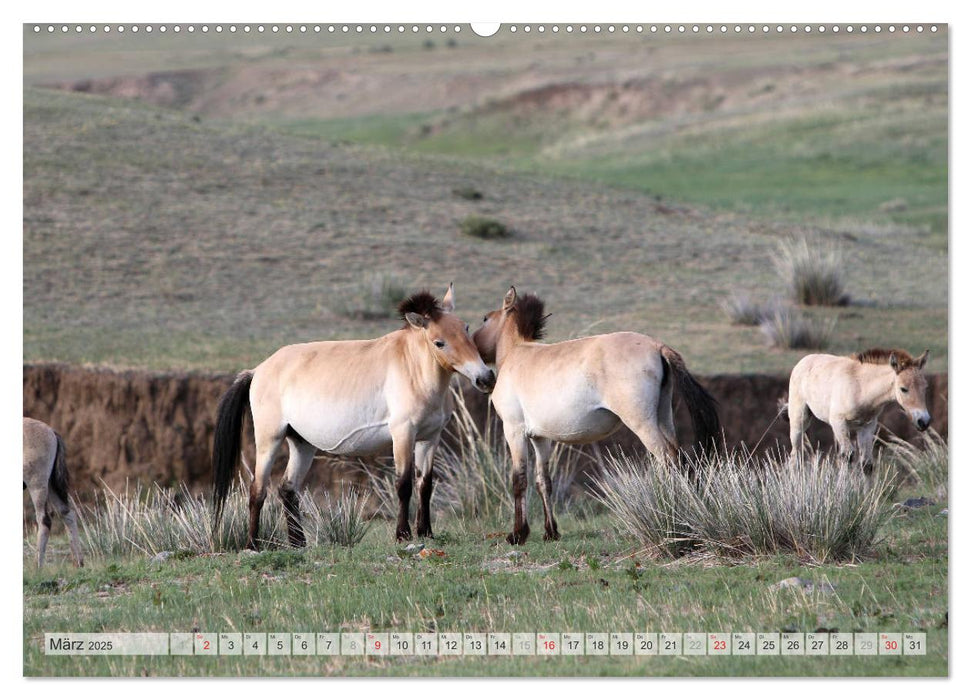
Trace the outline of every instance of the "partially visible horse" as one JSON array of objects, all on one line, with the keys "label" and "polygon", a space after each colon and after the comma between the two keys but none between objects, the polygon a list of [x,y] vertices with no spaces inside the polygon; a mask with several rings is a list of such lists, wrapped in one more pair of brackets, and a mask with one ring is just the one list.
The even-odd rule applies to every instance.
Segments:
[{"label": "partially visible horse", "polygon": [[923,371],[928,355],[928,350],[915,359],[905,350],[874,348],[848,356],[837,356],[825,354],[811,354],[801,359],[792,371],[789,384],[788,415],[790,424],[791,460],[796,460],[802,450],[809,414],[830,425],[840,456],[850,464],[857,458],[866,472],[872,467],[872,453],[879,416],[885,407],[896,402],[909,416],[918,431],[926,430],[931,421],[926,402],[927,381]]},{"label": "partially visible horse", "polygon": [[551,441],[582,444],[604,439],[625,424],[658,460],[672,462],[679,458],[679,444],[675,431],[672,402],[675,384],[688,405],[697,439],[704,449],[713,446],[720,430],[715,401],[688,371],[680,354],[649,336],[628,332],[613,333],[550,344],[539,343],[545,329],[544,303],[537,297],[529,294],[519,297],[514,287],[509,289],[500,308],[487,314],[473,339],[485,362],[495,362],[498,376],[491,400],[501,420],[512,461],[512,481],[515,509],[513,530],[506,539],[514,545],[525,542],[530,532],[523,503],[527,486],[526,464],[527,440],[536,454],[535,480],[545,509],[545,540],[560,538],[553,511],[548,461],[552,449]]},{"label": "partially visible horse", "polygon": [[24,489],[29,491],[34,507],[38,526],[37,557],[38,567],[43,567],[51,524],[51,511],[56,510],[67,526],[71,549],[77,566],[83,566],[83,556],[79,541],[76,514],[69,493],[69,477],[66,464],[65,448],[62,438],[48,425],[40,421],[24,417],[23,422],[23,479]]},{"label": "partially visible horse", "polygon": [[220,401],[213,445],[215,524],[219,521],[240,450],[240,431],[247,402],[252,410],[256,450],[254,477],[250,485],[248,548],[256,549],[260,517],[273,461],[284,439],[289,445],[289,459],[279,491],[286,512],[289,544],[299,547],[306,544],[298,509],[298,494],[317,449],[335,456],[363,457],[393,452],[399,508],[395,539],[410,539],[409,508],[416,463],[419,470],[418,536],[432,536],[429,507],[433,484],[432,459],[443,429],[451,415],[449,381],[455,371],[469,378],[481,392],[491,391],[496,375],[484,364],[469,335],[468,326],[455,315],[452,284],[441,302],[425,290],[413,295],[398,305],[404,327],[377,339],[313,342],[283,347],[252,370],[242,371]]}]

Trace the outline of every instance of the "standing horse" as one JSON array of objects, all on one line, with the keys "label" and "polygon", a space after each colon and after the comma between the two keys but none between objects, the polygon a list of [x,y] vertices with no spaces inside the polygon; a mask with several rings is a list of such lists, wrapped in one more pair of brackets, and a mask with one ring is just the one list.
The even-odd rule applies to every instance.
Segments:
[{"label": "standing horse", "polygon": [[624,424],[633,431],[653,456],[662,461],[677,460],[679,448],[673,420],[672,396],[675,382],[687,403],[699,443],[709,448],[720,430],[715,401],[687,370],[680,354],[649,336],[628,332],[614,333],[549,344],[536,342],[543,337],[546,318],[543,301],[530,294],[518,297],[514,287],[504,297],[502,307],[487,314],[473,339],[483,359],[496,365],[498,376],[491,400],[503,422],[504,433],[512,459],[512,485],[515,504],[514,527],[506,539],[512,544],[523,544],[530,533],[523,502],[527,485],[525,457],[529,440],[536,455],[535,479],[545,510],[545,540],[560,538],[552,507],[548,463],[552,441],[576,444],[590,443],[607,437]]},{"label": "standing horse", "polygon": [[[791,445],[790,460],[796,460],[802,450],[809,413],[831,426],[840,456],[850,464],[857,457],[865,470],[869,472],[878,419],[884,408],[896,402],[910,417],[917,429],[922,432],[929,426],[931,418],[926,405],[927,380],[923,373],[928,350],[915,359],[905,351],[874,348],[847,357],[824,354],[811,354],[801,359],[792,371],[789,384],[788,409]],[[853,448],[854,437],[857,449]]]},{"label": "standing horse", "polygon": [[250,486],[248,548],[256,549],[260,515],[273,461],[283,439],[289,444],[289,459],[279,491],[286,512],[289,543],[297,548],[306,544],[298,509],[298,494],[317,449],[336,456],[364,457],[393,451],[399,507],[396,540],[410,539],[409,508],[416,462],[419,472],[418,536],[432,536],[429,511],[433,482],[432,459],[442,431],[450,417],[449,382],[454,371],[468,377],[483,393],[492,390],[496,375],[484,364],[470,338],[467,325],[454,315],[454,296],[451,284],[442,302],[424,290],[401,302],[399,309],[404,327],[373,340],[314,342],[283,347],[252,370],[241,372],[220,402],[213,446],[215,522],[219,521],[240,450],[240,435],[244,410],[248,402],[252,412],[256,450],[255,476]]},{"label": "standing horse", "polygon": [[71,548],[77,567],[83,566],[83,557],[79,541],[76,514],[68,492],[69,483],[63,439],[48,425],[40,421],[24,417],[23,422],[23,479],[24,489],[29,491],[34,507],[38,526],[37,557],[38,567],[43,567],[51,523],[51,510],[57,510],[67,526]]}]

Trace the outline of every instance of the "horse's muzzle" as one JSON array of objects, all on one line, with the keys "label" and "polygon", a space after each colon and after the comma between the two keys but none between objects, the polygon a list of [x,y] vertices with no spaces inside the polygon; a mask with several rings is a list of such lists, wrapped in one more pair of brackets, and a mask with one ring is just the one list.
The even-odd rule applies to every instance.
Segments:
[{"label": "horse's muzzle", "polygon": [[928,428],[930,423],[930,419],[922,417],[916,420],[915,424],[918,431],[923,432]]},{"label": "horse's muzzle", "polygon": [[478,375],[475,381],[476,388],[485,393],[488,393],[492,391],[496,382],[496,378],[495,373],[491,370],[487,370],[486,373]]}]

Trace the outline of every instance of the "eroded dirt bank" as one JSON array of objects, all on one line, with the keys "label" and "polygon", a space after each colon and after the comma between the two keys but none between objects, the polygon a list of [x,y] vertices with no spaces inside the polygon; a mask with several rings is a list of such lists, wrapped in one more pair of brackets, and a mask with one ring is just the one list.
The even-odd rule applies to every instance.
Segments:
[{"label": "eroded dirt bank", "polygon": [[[49,423],[64,437],[76,496],[85,501],[104,483],[115,491],[136,483],[175,486],[182,482],[194,491],[204,492],[211,483],[210,449],[217,402],[234,378],[230,374],[163,373],[90,368],[56,364],[25,364],[23,370],[23,414]],[[788,425],[780,418],[762,438],[777,412],[778,400],[786,392],[787,377],[762,375],[717,375],[700,379],[720,403],[720,414],[728,447],[744,444],[762,450],[779,444],[788,448]],[[342,483],[363,481],[359,465],[337,465],[323,459],[311,473],[309,485],[318,492],[336,490]],[[928,407],[933,417],[932,427],[946,438],[948,429],[948,383],[947,374],[929,376]],[[918,435],[900,409],[890,407],[881,418],[886,429],[910,440]],[[486,397],[467,386],[466,399],[474,416],[481,422],[486,416]],[[679,405],[676,412],[678,436],[691,436],[690,420],[684,406]],[[612,437],[608,443],[621,445],[629,451],[639,449],[635,439],[625,430]],[[810,438],[828,447],[831,443],[829,429],[816,422]],[[246,448],[252,453],[250,438]]]}]

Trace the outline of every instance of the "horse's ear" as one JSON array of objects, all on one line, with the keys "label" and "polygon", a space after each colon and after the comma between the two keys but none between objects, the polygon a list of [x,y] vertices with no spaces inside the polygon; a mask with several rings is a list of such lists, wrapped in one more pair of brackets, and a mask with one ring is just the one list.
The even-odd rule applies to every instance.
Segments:
[{"label": "horse's ear", "polygon": [[895,352],[891,352],[889,356],[889,363],[895,372],[899,373],[900,371],[898,360]]},{"label": "horse's ear", "polygon": [[917,367],[922,370],[926,363],[929,352],[929,349],[925,349],[925,350],[917,359]]},{"label": "horse's ear", "polygon": [[416,329],[423,329],[428,327],[428,319],[421,315],[413,312],[409,312],[405,314],[405,321],[412,327]]},{"label": "horse's ear", "polygon": [[508,310],[512,308],[515,304],[517,299],[517,294],[514,286],[511,286],[509,290],[506,294],[504,298],[503,305],[503,310]]},{"label": "horse's ear", "polygon": [[450,282],[447,291],[442,300],[442,309],[447,313],[452,313],[455,308],[453,283]]}]

